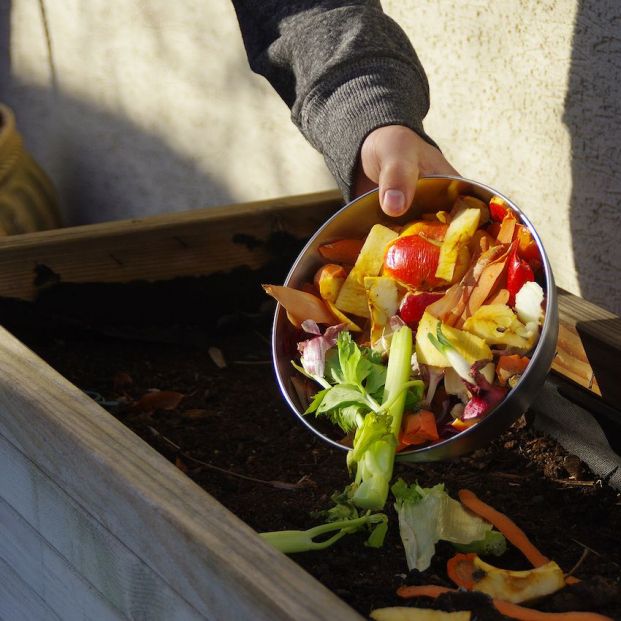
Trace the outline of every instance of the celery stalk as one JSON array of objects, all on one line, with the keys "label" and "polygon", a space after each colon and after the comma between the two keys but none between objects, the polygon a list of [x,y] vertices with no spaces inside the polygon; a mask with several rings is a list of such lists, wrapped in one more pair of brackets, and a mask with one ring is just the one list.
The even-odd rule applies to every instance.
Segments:
[{"label": "celery stalk", "polygon": [[408,381],[411,373],[412,339],[412,330],[407,326],[402,326],[392,338],[382,405],[394,400],[387,413],[392,417],[391,430],[396,439],[400,431],[406,396],[406,391],[402,389]]},{"label": "celery stalk", "polygon": [[385,412],[367,414],[362,425],[356,432],[352,449],[348,455],[348,467],[356,467],[355,489],[352,500],[357,507],[372,510],[381,510],[386,502],[393,471],[398,435],[400,430],[411,369],[412,341],[412,330],[408,327],[403,325],[392,337],[382,404],[385,408]]}]

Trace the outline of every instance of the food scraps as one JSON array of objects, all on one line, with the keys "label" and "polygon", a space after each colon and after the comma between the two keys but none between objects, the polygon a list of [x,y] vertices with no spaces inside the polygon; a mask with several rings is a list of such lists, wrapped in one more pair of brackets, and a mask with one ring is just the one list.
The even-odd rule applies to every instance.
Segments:
[{"label": "food scraps", "polygon": [[[375,440],[394,445],[394,452],[407,451],[440,442],[477,424],[505,399],[528,368],[544,319],[545,293],[540,283],[542,259],[530,231],[503,199],[495,195],[487,203],[475,197],[446,191],[451,203],[399,227],[374,224],[364,239],[338,239],[322,245],[317,250],[325,262],[300,288],[266,285],[264,289],[284,307],[292,324],[299,329],[299,359],[293,361],[298,371],[319,386],[306,405],[306,415],[328,418],[337,428],[355,436],[349,462],[360,486],[369,477],[372,459],[363,456]],[[388,483],[384,480],[382,496],[386,498]]]}]

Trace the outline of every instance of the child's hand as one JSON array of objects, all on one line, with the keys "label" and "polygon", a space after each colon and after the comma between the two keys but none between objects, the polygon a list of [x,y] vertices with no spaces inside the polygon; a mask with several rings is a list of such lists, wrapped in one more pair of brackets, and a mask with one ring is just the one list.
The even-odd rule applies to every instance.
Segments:
[{"label": "child's hand", "polygon": [[393,216],[400,216],[409,209],[414,198],[415,188],[419,175],[434,174],[444,174],[455,175],[459,174],[444,157],[438,149],[428,143],[415,132],[404,126],[391,125],[379,128],[370,133],[363,143],[353,189],[355,197],[379,185],[379,195],[381,207],[386,214]]}]

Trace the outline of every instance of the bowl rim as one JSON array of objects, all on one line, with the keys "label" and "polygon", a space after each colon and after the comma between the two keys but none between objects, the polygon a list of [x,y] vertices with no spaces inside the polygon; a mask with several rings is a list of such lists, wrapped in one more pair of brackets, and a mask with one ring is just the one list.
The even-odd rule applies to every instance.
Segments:
[{"label": "bowl rim", "polygon": [[[483,430],[490,425],[489,421],[510,398],[517,391],[518,387],[527,383],[534,371],[533,361],[538,358],[545,347],[543,336],[555,328],[558,322],[556,309],[558,304],[557,293],[551,265],[540,237],[531,221],[514,201],[488,184],[456,175],[434,175],[419,176],[419,181],[425,179],[444,179],[463,182],[503,199],[519,217],[520,223],[526,225],[536,243],[541,255],[545,285],[544,290],[546,310],[538,341],[530,358],[531,362],[517,384],[500,403],[491,410],[481,421],[453,436],[426,446],[397,453],[396,459],[407,461],[409,456],[416,455],[422,462],[427,454],[440,450],[454,443],[457,438],[465,438]],[[272,328],[272,350],[273,364],[279,388],[289,407],[305,426],[327,443],[340,450],[348,450],[350,448],[330,438],[317,429],[299,409],[292,399],[288,388],[278,366],[277,336],[280,323],[287,320],[285,312],[281,305],[277,303]],[[343,213],[374,194],[378,193],[379,189],[375,188],[357,197],[343,206],[322,224],[304,246],[293,263],[284,281],[284,286],[288,286],[297,274],[298,267],[327,227],[343,215]]]}]

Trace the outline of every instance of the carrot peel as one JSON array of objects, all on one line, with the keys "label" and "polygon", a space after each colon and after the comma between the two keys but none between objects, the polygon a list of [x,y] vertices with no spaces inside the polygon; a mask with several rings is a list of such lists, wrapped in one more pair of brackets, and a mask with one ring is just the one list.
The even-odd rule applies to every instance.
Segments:
[{"label": "carrot peel", "polygon": [[318,250],[321,256],[326,259],[333,262],[354,265],[363,245],[363,240],[351,239],[341,239],[330,243],[326,243],[320,246]]},{"label": "carrot peel", "polygon": [[[614,621],[610,617],[596,613],[579,611],[571,612],[545,612],[500,600],[493,597],[492,602],[495,608],[502,614],[518,621]],[[397,591],[397,595],[404,599],[419,597],[423,597],[436,598],[446,593],[457,592],[458,590],[435,585],[418,585],[414,586],[402,586]]]},{"label": "carrot peel", "polygon": [[458,553],[447,561],[447,573],[449,578],[458,586],[470,591],[474,588],[475,584],[474,575],[475,569],[474,560],[476,553]]},{"label": "carrot peel", "polygon": [[399,436],[399,448],[406,448],[406,446],[423,444],[429,441],[438,441],[439,439],[435,416],[430,410],[420,410],[419,412],[405,415],[403,427]]},{"label": "carrot peel", "polygon": [[457,590],[435,585],[405,585],[397,588],[397,595],[404,599],[419,597],[425,597],[436,598],[445,593],[454,592]]},{"label": "carrot peel", "polygon": [[489,522],[498,530],[502,533],[509,542],[519,549],[534,567],[538,567],[546,564],[551,561],[537,549],[527,536],[509,517],[495,509],[481,500],[471,491],[466,489],[463,489],[458,492],[458,496],[463,505],[471,511]]}]

